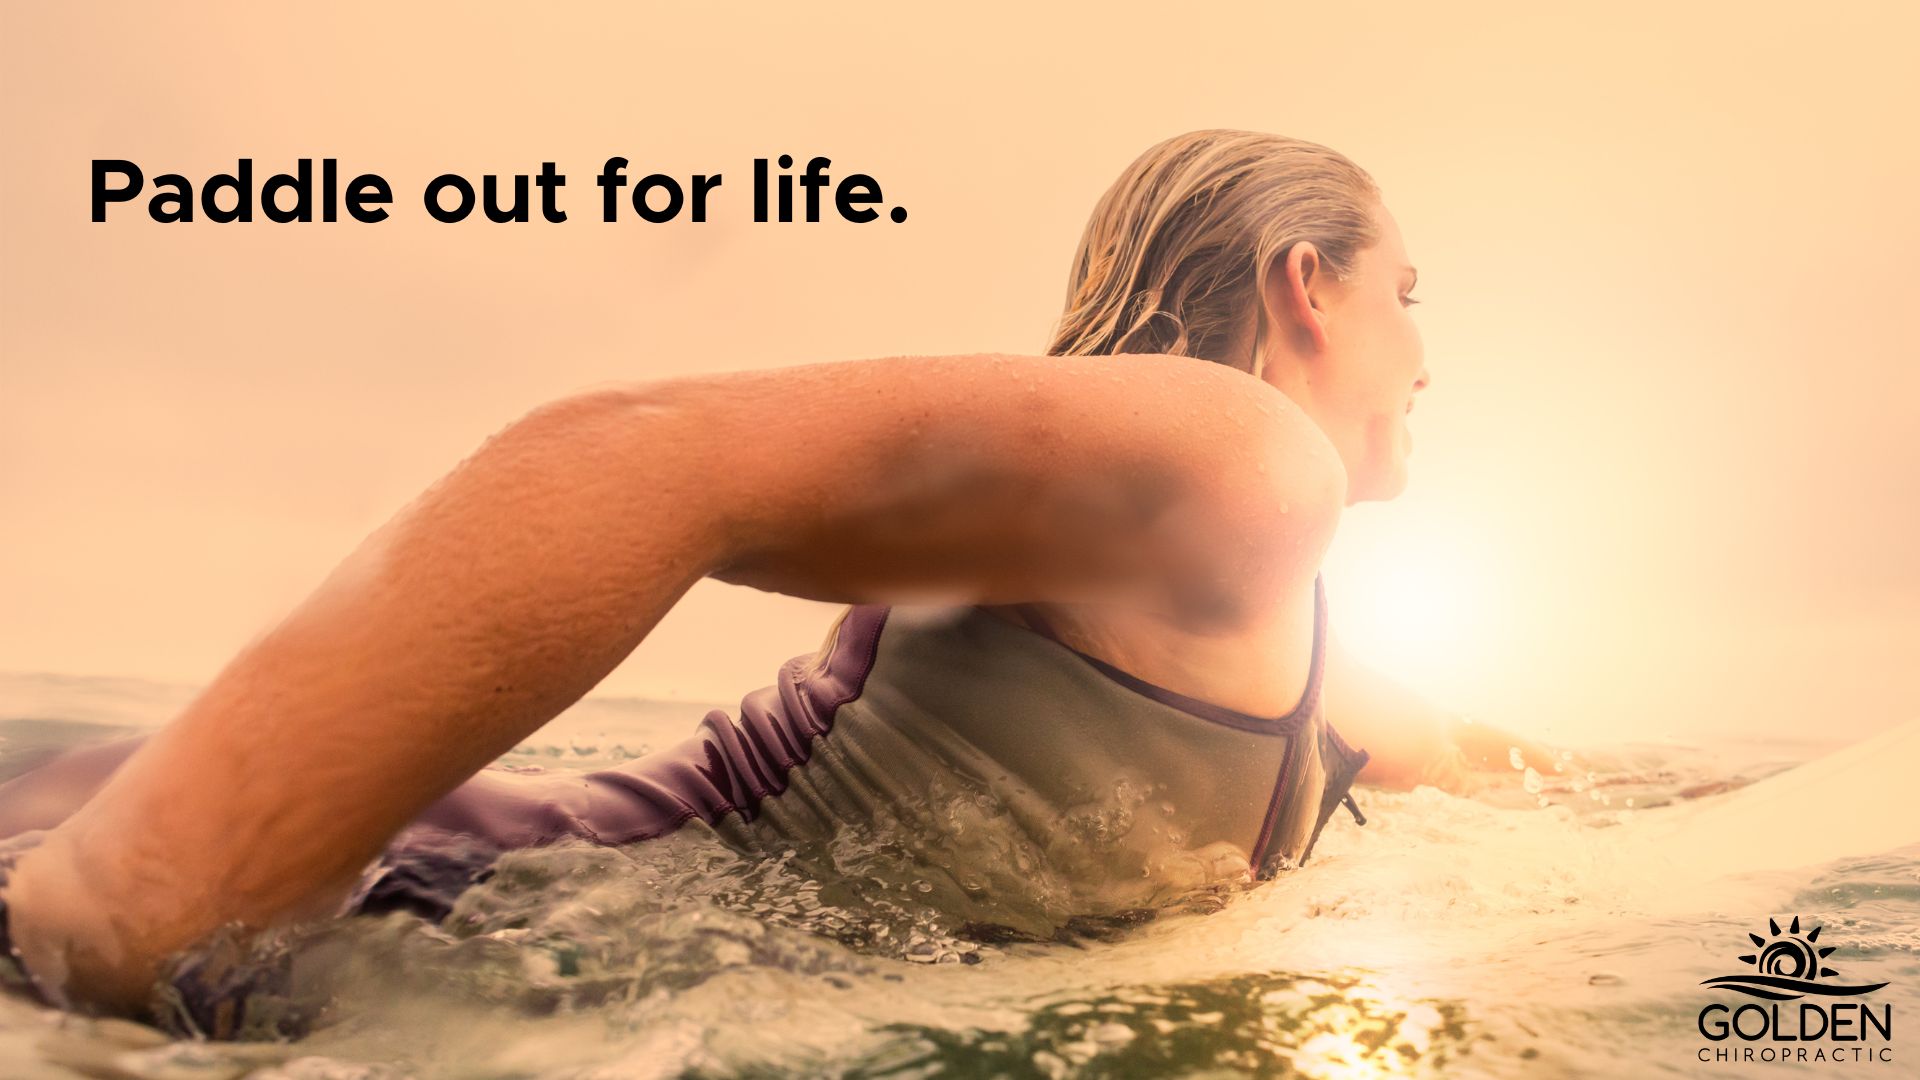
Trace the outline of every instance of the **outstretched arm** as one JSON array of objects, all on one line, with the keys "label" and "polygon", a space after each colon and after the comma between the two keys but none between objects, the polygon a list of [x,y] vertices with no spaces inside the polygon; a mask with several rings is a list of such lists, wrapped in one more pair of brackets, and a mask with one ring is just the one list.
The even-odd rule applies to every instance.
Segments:
[{"label": "outstretched arm", "polygon": [[1518,747],[1528,761],[1539,766],[1553,760],[1550,750],[1504,730],[1472,722],[1436,705],[1358,660],[1337,637],[1329,636],[1323,697],[1328,720],[1349,741],[1366,747],[1371,759],[1360,776],[1361,781],[1399,790],[1427,784],[1458,794],[1469,794],[1483,787],[1490,776],[1510,775],[1509,750]]},{"label": "outstretched arm", "polygon": [[539,409],[498,434],[370,537],[282,622],[245,648],[173,722],[144,745],[96,796],[16,865],[9,893],[12,932],[32,972],[76,1001],[123,1008],[141,1005],[162,959],[229,922],[258,927],[331,910],[368,860],[414,815],[584,694],[630,652],[693,582],[710,573],[802,596],[858,600],[925,594],[1009,602],[1122,595],[1192,624],[1233,625],[1309,581],[1346,494],[1337,457],[1313,423],[1279,392],[1244,374],[1196,360],[1170,357],[1034,358],[981,356],[892,359],[677,380],[579,395]]}]

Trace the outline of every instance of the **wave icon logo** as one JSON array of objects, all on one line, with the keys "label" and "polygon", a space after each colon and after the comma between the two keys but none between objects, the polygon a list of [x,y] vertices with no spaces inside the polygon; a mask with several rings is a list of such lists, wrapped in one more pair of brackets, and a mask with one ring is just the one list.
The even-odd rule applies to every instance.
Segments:
[{"label": "wave icon logo", "polygon": [[1823,963],[1838,947],[1816,945],[1822,928],[1817,925],[1801,937],[1801,919],[1796,915],[1784,934],[1775,919],[1768,918],[1771,939],[1750,932],[1748,936],[1759,952],[1738,956],[1739,960],[1755,967],[1754,973],[1719,977],[1703,981],[1701,985],[1738,992],[1759,998],[1776,1001],[1794,1000],[1807,995],[1834,997],[1863,995],[1885,987],[1885,982],[1863,985],[1848,985],[1820,980],[1838,978],[1838,973]]}]

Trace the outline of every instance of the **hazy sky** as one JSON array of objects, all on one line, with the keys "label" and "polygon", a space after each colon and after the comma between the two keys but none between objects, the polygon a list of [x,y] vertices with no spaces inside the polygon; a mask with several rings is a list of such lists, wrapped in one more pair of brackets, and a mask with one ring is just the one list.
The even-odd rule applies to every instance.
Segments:
[{"label": "hazy sky", "polygon": [[[1859,732],[1920,714],[1920,286],[1915,5],[1506,4],[1177,6],[1104,3],[1067,15],[1036,5],[832,9],[831,5],[228,9],[5,5],[0,34],[0,668],[201,681],[294,602],[364,535],[498,427],[545,398],[607,380],[895,354],[1041,350],[1061,301],[1069,256],[1092,203],[1123,166],[1154,141],[1194,127],[1248,127],[1305,137],[1346,151],[1380,180],[1417,264],[1432,384],[1413,418],[1412,488],[1401,501],[1350,510],[1326,572],[1333,625],[1364,654],[1441,702],[1550,734],[1723,730]],[[201,180],[245,155],[263,177],[309,155],[394,182],[393,218],[381,225],[156,225],[136,203],[89,222],[88,162],[106,156]],[[817,643],[830,608],[703,584],[604,687],[611,692],[732,700]],[[787,152],[874,175],[907,223],[754,224],[751,162]],[[418,195],[436,173],[536,172],[544,160],[568,175],[566,224],[435,224]],[[631,158],[630,175],[723,173],[705,224],[600,223],[593,174],[609,155]]]}]

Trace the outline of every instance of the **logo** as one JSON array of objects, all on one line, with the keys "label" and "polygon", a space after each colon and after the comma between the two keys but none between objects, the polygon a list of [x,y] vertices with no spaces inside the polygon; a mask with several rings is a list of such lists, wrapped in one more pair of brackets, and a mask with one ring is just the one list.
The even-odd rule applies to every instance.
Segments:
[{"label": "logo", "polygon": [[[1713,1045],[1699,1047],[1697,1057],[1700,1062],[1892,1062],[1892,1005],[1831,999],[1863,997],[1883,988],[1887,983],[1850,984],[1825,962],[1839,947],[1819,945],[1822,926],[1813,926],[1803,935],[1797,914],[1783,933],[1777,919],[1768,918],[1768,938],[1752,932],[1747,935],[1756,951],[1736,957],[1753,970],[1704,980],[1700,985],[1770,1002],[1765,1005],[1750,1001],[1733,1006],[1717,1001],[1702,1008],[1697,1019],[1698,1032]],[[1798,1002],[1784,1008],[1780,1002]]]},{"label": "logo", "polygon": [[1838,949],[1833,946],[1819,947],[1817,943],[1822,927],[1815,926],[1801,938],[1800,918],[1796,915],[1784,935],[1775,919],[1769,918],[1768,925],[1772,941],[1752,932],[1748,936],[1759,952],[1738,956],[1741,962],[1754,966],[1756,972],[1720,977],[1703,981],[1701,985],[1719,989],[1733,990],[1754,997],[1775,1001],[1794,1000],[1806,995],[1833,997],[1864,995],[1880,989],[1888,984],[1846,985],[1818,980],[1838,978],[1838,973],[1823,962]]}]

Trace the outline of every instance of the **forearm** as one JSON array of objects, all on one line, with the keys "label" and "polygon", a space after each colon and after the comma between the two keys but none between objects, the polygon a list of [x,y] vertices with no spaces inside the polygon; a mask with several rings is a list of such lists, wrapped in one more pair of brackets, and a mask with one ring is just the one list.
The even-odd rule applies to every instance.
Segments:
[{"label": "forearm", "polygon": [[1451,715],[1401,685],[1359,662],[1337,637],[1329,640],[1323,699],[1329,720],[1351,744],[1367,748],[1371,759],[1360,777],[1363,782],[1405,790],[1424,783],[1454,789],[1464,780],[1464,763],[1450,737]]},{"label": "forearm", "polygon": [[1324,699],[1329,720],[1351,743],[1367,748],[1372,757],[1360,780],[1388,788],[1406,789],[1427,784],[1459,794],[1473,793],[1486,782],[1477,772],[1489,771],[1511,775],[1510,754],[1519,748],[1528,763],[1546,769],[1555,759],[1549,751],[1532,741],[1503,730],[1470,721],[1455,712],[1445,709],[1358,661],[1336,638],[1329,643]]},{"label": "forearm", "polygon": [[158,960],[229,921],[265,926],[353,876],[410,817],[579,697],[616,664],[721,553],[718,526],[699,492],[698,459],[675,448],[685,442],[644,398],[590,395],[541,410],[503,431],[366,541],[289,618],[244,649],[187,709],[128,761],[101,792],[17,866],[10,897],[14,933],[31,967],[57,979],[68,969],[74,998],[124,1006],[140,1003]]}]

